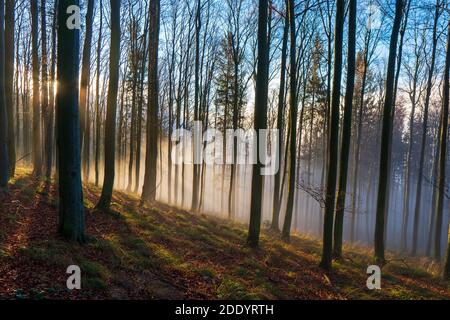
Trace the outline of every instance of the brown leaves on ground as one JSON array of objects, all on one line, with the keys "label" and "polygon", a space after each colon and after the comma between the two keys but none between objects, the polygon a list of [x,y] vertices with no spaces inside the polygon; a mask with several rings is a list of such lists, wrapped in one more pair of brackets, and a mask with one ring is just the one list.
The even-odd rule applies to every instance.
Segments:
[{"label": "brown leaves on ground", "polygon": [[[363,249],[347,248],[344,260],[336,262],[334,272],[326,273],[318,267],[320,256],[320,242],[294,235],[290,244],[283,243],[276,234],[263,231],[260,250],[252,250],[245,245],[246,229],[244,225],[201,215],[194,215],[188,212],[160,204],[150,207],[139,207],[139,200],[133,196],[117,192],[112,207],[119,215],[104,214],[93,210],[100,190],[92,186],[85,189],[86,221],[89,243],[84,246],[67,243],[57,236],[57,192],[54,186],[36,182],[27,169],[21,169],[12,184],[9,193],[1,203],[0,212],[0,298],[15,299],[196,299],[429,299],[450,299],[449,286],[437,277],[438,266],[434,265],[426,271],[424,266],[430,266],[430,261],[408,260],[391,261],[383,270],[382,291],[369,291],[366,287],[366,269],[372,262],[369,251]],[[66,289],[67,267],[72,264],[79,265],[82,271],[82,290],[70,291]]]}]

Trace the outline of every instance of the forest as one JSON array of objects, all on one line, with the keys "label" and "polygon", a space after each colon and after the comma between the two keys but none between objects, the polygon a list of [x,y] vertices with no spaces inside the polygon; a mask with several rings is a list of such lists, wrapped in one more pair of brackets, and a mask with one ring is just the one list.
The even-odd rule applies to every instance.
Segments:
[{"label": "forest", "polygon": [[[0,299],[302,299],[450,299],[450,164],[448,155],[450,86],[450,2],[443,0],[0,0]],[[68,268],[75,265],[81,272],[81,289],[68,290]],[[381,288],[372,289],[367,283],[373,265],[381,270]]]}]

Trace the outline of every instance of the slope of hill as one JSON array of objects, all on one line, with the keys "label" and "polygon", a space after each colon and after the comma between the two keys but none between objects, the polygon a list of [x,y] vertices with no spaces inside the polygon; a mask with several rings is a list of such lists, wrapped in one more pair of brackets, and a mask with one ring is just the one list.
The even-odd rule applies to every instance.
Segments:
[{"label": "slope of hill", "polygon": [[[282,243],[277,235],[263,231],[260,250],[252,250],[245,246],[246,226],[202,215],[196,215],[161,204],[151,207],[140,208],[138,199],[131,195],[117,192],[113,204],[116,214],[106,214],[92,210],[101,190],[92,186],[85,187],[86,221],[89,243],[83,247],[60,240],[56,232],[57,224],[56,193],[54,185],[46,186],[33,180],[28,169],[20,169],[11,186],[9,195],[1,201],[0,214],[0,299],[253,299],[450,299],[449,285],[437,277],[439,267],[426,259],[411,259],[389,256],[390,261],[383,269],[382,290],[371,291],[366,288],[367,268],[373,262],[369,251],[346,247],[344,260],[336,262],[334,272],[326,273],[318,267],[321,243],[295,234],[291,244]],[[79,265],[82,271],[82,289],[73,291],[66,290],[67,270],[68,265]]]}]

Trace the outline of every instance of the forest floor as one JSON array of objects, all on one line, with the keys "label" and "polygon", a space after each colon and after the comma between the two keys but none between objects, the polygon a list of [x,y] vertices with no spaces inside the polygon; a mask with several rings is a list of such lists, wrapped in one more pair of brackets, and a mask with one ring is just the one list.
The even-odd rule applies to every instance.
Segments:
[{"label": "forest floor", "polygon": [[[388,254],[389,263],[382,270],[382,290],[371,291],[366,288],[367,268],[373,262],[370,249],[345,247],[345,259],[335,262],[334,272],[326,273],[318,267],[321,249],[320,242],[295,234],[290,244],[283,243],[278,236],[265,230],[261,233],[261,249],[253,250],[245,246],[246,230],[245,225],[202,215],[196,215],[160,204],[150,208],[140,208],[138,197],[116,191],[113,206],[117,214],[105,214],[93,210],[101,190],[91,185],[85,189],[86,223],[89,242],[83,246],[65,242],[57,236],[56,190],[52,184],[46,191],[43,184],[32,179],[30,170],[21,168],[12,182],[9,195],[0,202],[0,299],[450,299],[450,285],[439,278],[439,266],[424,258],[415,259]],[[74,264],[80,266],[82,273],[82,290],[66,290],[67,267]]]}]

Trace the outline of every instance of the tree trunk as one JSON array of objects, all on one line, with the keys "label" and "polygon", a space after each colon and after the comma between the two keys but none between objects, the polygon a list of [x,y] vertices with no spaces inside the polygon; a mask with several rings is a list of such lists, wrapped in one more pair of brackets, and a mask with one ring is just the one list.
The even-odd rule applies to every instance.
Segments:
[{"label": "tree trunk", "polygon": [[296,145],[297,141],[296,137],[297,133],[297,117],[298,113],[297,106],[297,75],[296,34],[295,11],[295,5],[293,0],[289,0],[289,3],[287,4],[290,29],[290,102],[289,125],[289,141],[289,173],[288,186],[287,205],[282,234],[282,239],[287,242],[290,240],[290,232],[291,228],[294,202],[296,183],[295,184],[296,176]]},{"label": "tree trunk", "polygon": [[[286,11],[283,32],[281,59],[280,82],[279,93],[278,97],[277,128],[279,131],[280,137],[278,140],[277,150],[278,164],[281,164],[282,148],[283,124],[283,119],[285,104],[284,98],[285,96],[286,72],[287,58],[287,49],[289,30],[289,16],[287,10],[287,3],[285,0],[286,6]],[[279,231],[279,224],[281,201],[280,187],[281,173],[279,169],[275,174],[274,181],[273,208],[272,207],[273,212],[271,228],[276,231]],[[282,167],[279,165],[280,169]]]},{"label": "tree trunk", "polygon": [[142,197],[142,201],[146,201],[151,202],[155,201],[156,195],[156,189],[158,146],[158,135],[159,125],[158,121],[159,99],[158,92],[159,88],[158,71],[158,53],[159,41],[160,19],[160,0],[152,0],[150,2],[149,47],[148,60],[149,66],[148,77],[149,81],[148,96],[149,97],[147,113],[147,134],[146,157],[146,165],[143,190]]},{"label": "tree trunk", "polygon": [[[5,100],[7,112],[7,117],[8,121],[7,130],[9,169],[9,178],[13,178],[15,173],[16,159],[15,132],[14,121],[14,98],[13,100],[14,91],[13,87],[14,81],[14,56],[15,22],[15,0],[6,0],[6,4],[4,20],[4,42],[8,44],[4,49],[4,61],[5,63],[4,68]],[[18,113],[16,113],[16,117],[19,117]],[[17,105],[18,101],[16,101]]]},{"label": "tree trunk", "polygon": [[38,43],[38,34],[39,30],[38,25],[38,4],[36,0],[30,0],[31,4],[31,15],[32,23],[31,21],[32,45],[32,50],[33,96],[33,155],[34,175],[39,178],[42,174],[42,159],[41,136],[40,100],[39,75],[39,66]]},{"label": "tree trunk", "polygon": [[81,77],[80,98],[81,132],[81,139],[83,148],[83,172],[84,180],[87,181],[89,176],[88,167],[89,169],[89,164],[90,144],[89,137],[90,123],[88,97],[88,88],[90,81],[90,73],[92,38],[93,12],[94,12],[95,0],[88,0],[88,4],[86,16],[86,30],[84,42]]},{"label": "tree trunk", "polygon": [[418,225],[421,209],[422,201],[422,190],[425,161],[425,155],[427,144],[428,119],[429,115],[429,107],[433,84],[433,77],[436,59],[437,35],[437,30],[440,13],[440,0],[437,0],[436,5],[433,28],[431,61],[429,68],[427,84],[427,88],[424,107],[422,134],[422,142],[420,154],[419,170],[418,172],[417,189],[415,205],[413,237],[413,254],[415,254],[417,249]]},{"label": "tree trunk", "polygon": [[[194,105],[194,121],[200,121],[199,102],[199,77],[200,43],[201,17],[201,0],[197,0],[196,17],[196,25],[195,42],[196,46],[195,55],[195,72]],[[197,161],[196,156],[199,152],[198,147],[198,143],[194,142],[193,147],[193,158],[194,162],[193,167],[193,176],[192,195],[191,212],[198,212],[199,196],[199,189],[200,165],[195,163]]]},{"label": "tree trunk", "polygon": [[[257,134],[256,140],[256,154],[259,154],[260,145],[260,138],[258,134],[259,130],[267,129],[268,82],[269,60],[269,53],[267,32],[268,26],[268,0],[259,0],[258,21],[258,58],[257,67],[255,104],[254,121],[254,128]],[[247,244],[251,247],[258,247],[259,241],[262,214],[263,180],[261,173],[262,165],[258,160],[256,164],[252,166],[252,184],[250,216],[249,231],[247,240]],[[293,12],[294,0],[289,0],[290,11]]]},{"label": "tree trunk", "polygon": [[[436,226],[434,246],[435,248],[434,256],[437,261],[441,260],[441,246],[442,236],[443,214],[443,209],[445,197],[445,177],[446,171],[447,149],[448,124],[449,108],[449,103],[450,95],[449,97],[450,59],[450,21],[448,24],[448,37],[446,59],[444,72],[443,95],[443,106],[441,116],[441,123],[439,137],[439,161],[437,185],[438,187],[436,205]],[[444,274],[447,278],[450,274],[448,258]]]},{"label": "tree trunk", "polygon": [[[445,67],[444,72],[443,104],[442,117],[441,119],[442,123],[440,135],[439,173],[438,182],[439,187],[436,212],[437,221],[437,225],[435,241],[435,259],[440,259],[442,223],[443,215],[443,207],[445,195],[445,183],[447,152],[448,123],[450,91],[450,20],[448,26],[448,35]],[[443,275],[446,280],[450,280],[450,236],[449,238],[445,264],[444,268]]]},{"label": "tree trunk", "polygon": [[400,25],[402,20],[404,5],[404,0],[396,0],[396,10],[392,33],[390,43],[388,66],[383,117],[383,124],[381,146],[379,180],[376,215],[375,236],[375,256],[379,264],[385,262],[384,250],[385,248],[385,221],[387,206],[386,202],[388,178],[389,146],[391,138],[392,114],[394,98],[394,86],[396,62],[397,48]]},{"label": "tree trunk", "polygon": [[340,166],[338,194],[336,204],[336,217],[334,233],[334,256],[340,258],[342,255],[342,247],[343,227],[347,187],[348,163],[349,159],[352,121],[353,107],[353,99],[355,79],[356,55],[356,27],[357,5],[357,0],[350,0],[349,9],[348,53],[347,84],[345,99],[344,114]]},{"label": "tree trunk", "polygon": [[81,174],[80,122],[79,113],[79,62],[80,32],[76,29],[69,29],[66,22],[70,15],[67,10],[70,5],[79,5],[79,0],[59,0],[58,11],[58,52],[57,73],[58,85],[56,101],[57,111],[57,129],[59,165],[59,192],[60,196],[59,213],[59,232],[64,238],[81,243],[85,243],[85,226]]},{"label": "tree trunk", "polygon": [[104,211],[108,211],[111,203],[115,174],[115,144],[116,116],[117,102],[119,75],[120,49],[121,28],[120,23],[120,0],[110,0],[111,12],[111,40],[109,81],[106,116],[104,144],[105,150],[105,167],[103,188],[101,197],[97,206],[98,209]]},{"label": "tree trunk", "polygon": [[5,95],[5,34],[4,25],[5,17],[4,4],[4,0],[0,0],[0,197],[7,187],[9,174],[8,153],[8,139],[7,141],[8,130],[7,111]]},{"label": "tree trunk", "polygon": [[333,90],[331,100],[331,109],[329,133],[328,154],[328,162],[327,179],[325,199],[324,230],[323,228],[323,247],[322,258],[320,266],[326,270],[330,270],[332,266],[333,223],[334,217],[335,198],[337,179],[338,146],[339,140],[339,112],[341,87],[342,69],[342,60],[343,32],[345,16],[345,0],[337,0],[336,5],[336,19],[334,48]]},{"label": "tree trunk", "polygon": [[96,143],[95,154],[95,185],[98,186],[99,184],[99,172],[100,150],[101,129],[100,108],[100,70],[101,66],[100,62],[101,58],[102,39],[103,15],[102,0],[100,0],[99,11],[100,9],[100,24],[98,41],[97,48],[97,59],[96,82],[96,90],[95,121],[95,139]]}]

